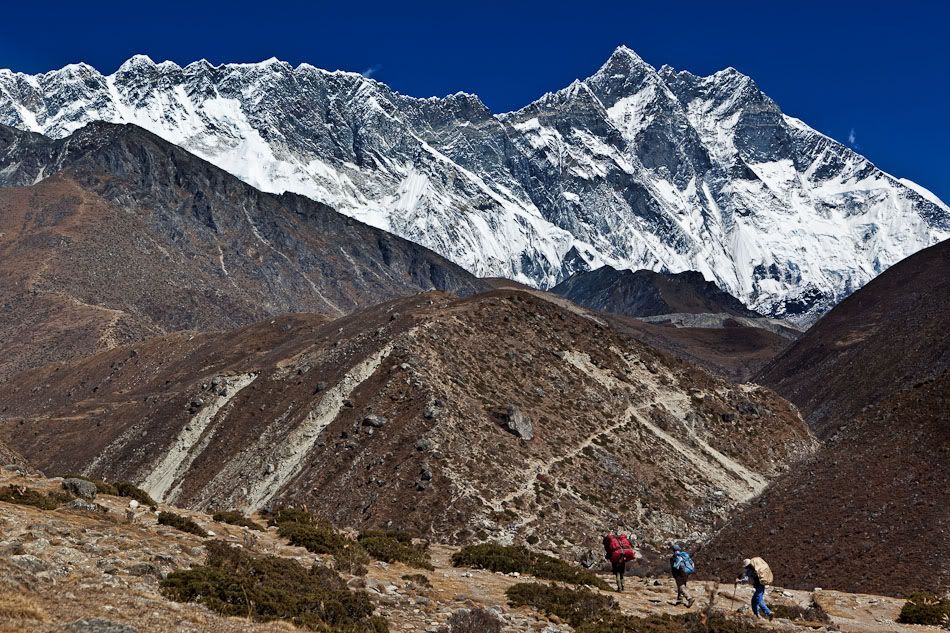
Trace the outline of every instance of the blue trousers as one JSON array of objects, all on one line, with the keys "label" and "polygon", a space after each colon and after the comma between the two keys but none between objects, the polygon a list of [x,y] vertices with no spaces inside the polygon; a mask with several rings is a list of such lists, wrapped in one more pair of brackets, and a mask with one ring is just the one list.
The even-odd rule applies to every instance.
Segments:
[{"label": "blue trousers", "polygon": [[767,617],[771,615],[771,611],[766,604],[764,598],[766,588],[763,586],[756,586],[752,599],[751,605],[753,613],[758,616],[760,612]]}]

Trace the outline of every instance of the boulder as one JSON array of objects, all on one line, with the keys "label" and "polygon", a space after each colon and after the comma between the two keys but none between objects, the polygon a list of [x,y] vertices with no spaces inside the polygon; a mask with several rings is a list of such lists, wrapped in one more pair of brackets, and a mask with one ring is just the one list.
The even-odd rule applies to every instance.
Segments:
[{"label": "boulder", "polygon": [[28,554],[21,554],[19,555],[14,555],[9,558],[9,561],[23,570],[35,573],[46,571],[49,567],[45,562],[35,556]]},{"label": "boulder", "polygon": [[429,451],[433,446],[432,441],[427,438],[419,438],[415,443],[416,450],[421,451]]},{"label": "boulder", "polygon": [[388,421],[386,417],[375,415],[369,415],[363,418],[363,425],[368,426],[374,428],[380,428],[384,426]]},{"label": "boulder", "polygon": [[87,480],[76,478],[66,478],[62,484],[64,490],[78,497],[90,500],[96,498],[97,489],[95,484]]},{"label": "boulder", "polygon": [[73,510],[78,510],[90,512],[99,512],[101,507],[82,498],[75,499],[61,507],[63,508]]},{"label": "boulder", "polygon": [[505,426],[508,431],[526,441],[530,441],[534,436],[532,423],[529,417],[523,413],[517,405],[513,404],[509,404],[505,418]]}]

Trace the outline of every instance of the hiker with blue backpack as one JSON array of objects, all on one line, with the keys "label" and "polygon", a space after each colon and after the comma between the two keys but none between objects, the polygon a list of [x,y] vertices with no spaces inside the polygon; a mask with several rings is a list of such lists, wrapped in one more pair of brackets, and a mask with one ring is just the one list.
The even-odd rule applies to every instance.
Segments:
[{"label": "hiker with blue backpack", "polygon": [[673,553],[670,559],[671,570],[677,589],[677,596],[676,605],[682,605],[684,600],[688,609],[692,606],[694,601],[687,588],[688,577],[695,572],[695,566],[688,552],[684,550],[676,543],[672,543],[671,548]]}]

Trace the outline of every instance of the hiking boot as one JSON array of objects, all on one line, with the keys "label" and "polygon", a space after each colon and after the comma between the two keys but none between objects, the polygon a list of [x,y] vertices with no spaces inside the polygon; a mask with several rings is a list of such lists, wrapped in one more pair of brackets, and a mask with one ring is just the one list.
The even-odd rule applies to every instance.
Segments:
[{"label": "hiking boot", "polygon": [[691,608],[692,607],[694,603],[694,599],[691,598],[687,600],[686,606],[687,608]]},{"label": "hiking boot", "polygon": [[767,615],[769,621],[772,622],[774,619],[774,615],[773,613],[769,613],[768,616]]}]

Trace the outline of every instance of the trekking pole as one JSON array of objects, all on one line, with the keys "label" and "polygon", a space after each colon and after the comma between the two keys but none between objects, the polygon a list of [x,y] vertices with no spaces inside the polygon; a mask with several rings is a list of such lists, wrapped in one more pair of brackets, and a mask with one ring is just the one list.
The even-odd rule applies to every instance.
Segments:
[{"label": "trekking pole", "polygon": [[736,583],[734,583],[734,591],[732,601],[733,599],[733,607],[735,606],[737,589],[738,588],[738,584]]}]

